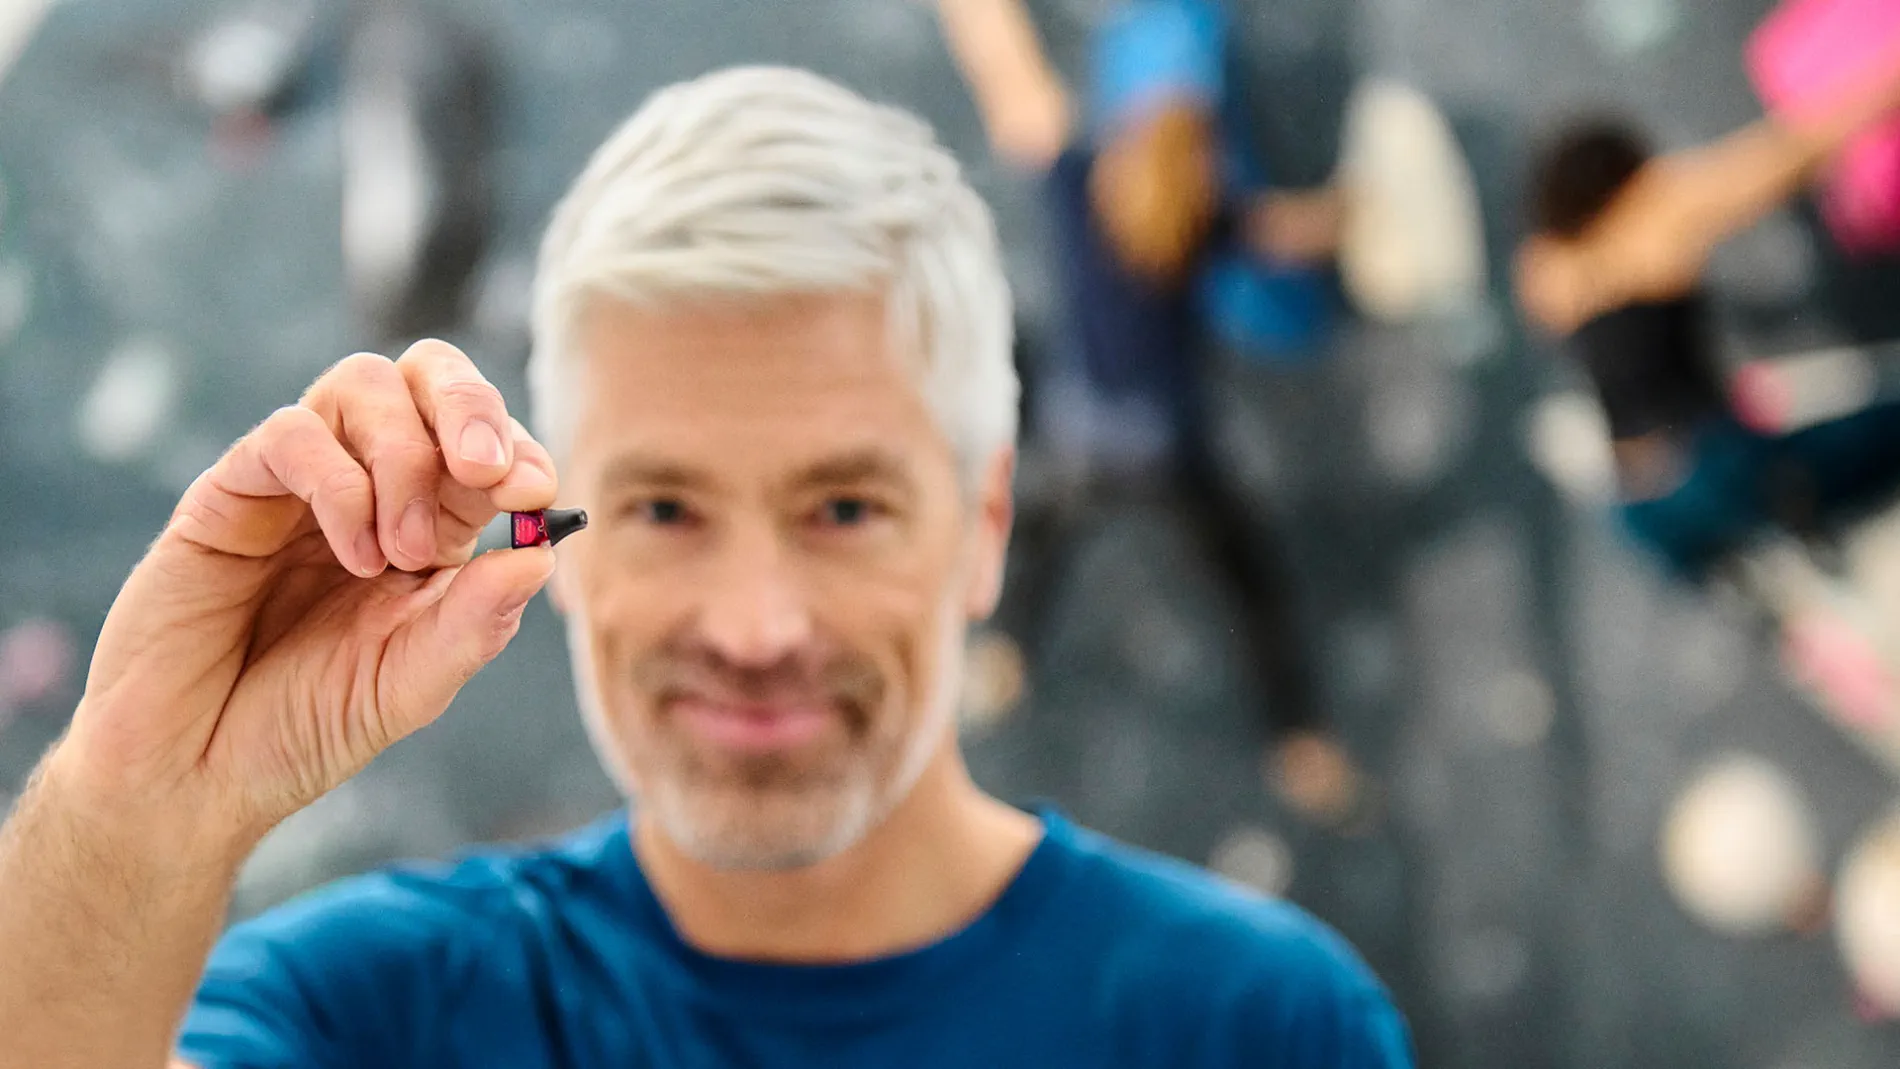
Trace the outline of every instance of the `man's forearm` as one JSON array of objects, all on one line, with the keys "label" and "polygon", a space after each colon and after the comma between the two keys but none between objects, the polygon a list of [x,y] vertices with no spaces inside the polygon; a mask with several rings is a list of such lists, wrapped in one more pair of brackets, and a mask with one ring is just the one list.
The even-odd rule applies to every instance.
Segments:
[{"label": "man's forearm", "polygon": [[89,804],[55,770],[56,758],[42,764],[0,834],[0,1066],[31,1066],[35,1069],[161,1069],[222,919],[240,856],[205,856],[186,848],[187,837],[169,834],[154,820]]}]

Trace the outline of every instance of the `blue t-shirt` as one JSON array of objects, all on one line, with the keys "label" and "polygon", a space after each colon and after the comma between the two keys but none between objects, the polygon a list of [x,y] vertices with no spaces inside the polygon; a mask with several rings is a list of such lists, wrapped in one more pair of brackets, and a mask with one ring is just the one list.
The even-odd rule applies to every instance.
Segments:
[{"label": "blue t-shirt", "polygon": [[710,957],[683,943],[638,869],[624,813],[599,822],[540,852],[481,852],[453,864],[393,870],[343,881],[234,927],[215,950],[179,1043],[180,1056],[203,1069],[665,1069],[808,1067],[831,1069],[1062,1069],[1070,1066],[1187,1069],[1391,1069],[1411,1066],[1406,1028],[1377,981],[1340,938],[1291,905],[1252,895],[1191,867],[1123,846],[1045,813],[1046,836],[999,899],[968,927],[928,947],[879,960],[832,966],[765,964]]}]

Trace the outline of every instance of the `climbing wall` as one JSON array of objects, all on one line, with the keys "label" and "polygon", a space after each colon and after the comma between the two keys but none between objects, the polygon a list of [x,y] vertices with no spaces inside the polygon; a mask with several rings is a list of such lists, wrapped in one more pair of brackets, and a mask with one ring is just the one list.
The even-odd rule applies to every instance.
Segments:
[{"label": "climbing wall", "polygon": [[[1219,375],[1221,445],[1262,526],[1290,547],[1327,706],[1367,773],[1353,821],[1329,830],[1287,811],[1263,782],[1260,703],[1231,632],[1235,610],[1164,507],[1132,507],[1104,517],[1079,544],[1055,594],[1052,642],[1022,707],[969,730],[970,759],[983,783],[1012,800],[1049,799],[1084,822],[1297,900],[1345,931],[1396,989],[1429,1065],[1872,1069],[1900,1064],[1900,1030],[1858,1016],[1824,917],[1799,932],[1737,939],[1697,924],[1670,893],[1658,852],[1672,804],[1691,776],[1726,753],[1765,759],[1805,800],[1814,852],[1830,872],[1853,837],[1896,799],[1896,785],[1794,694],[1747,614],[1663,582],[1624,545],[1608,518],[1583,385],[1494,298],[1484,310],[1419,331],[1346,323],[1325,362],[1278,370],[1235,362]],[[217,66],[215,23],[247,9],[173,0],[56,3],[0,81],[0,518],[10,535],[0,565],[0,801],[19,785],[76,700],[86,649],[119,582],[185,485],[229,442],[343,354],[393,344],[364,316],[343,275],[345,5],[309,5],[298,73],[264,120],[235,121],[212,105],[247,73]],[[1031,186],[990,163],[927,6],[910,0],[456,0],[453,15],[493,63],[492,144],[481,159],[493,213],[460,303],[433,329],[464,345],[519,406],[531,251],[547,210],[596,143],[654,87],[724,63],[804,64],[919,111],[937,125],[999,212],[1032,355],[1055,327]],[[1257,0],[1238,4],[1247,108],[1278,177],[1317,182],[1332,170],[1347,91],[1363,72],[1405,78],[1439,100],[1478,176],[1494,278],[1505,278],[1525,160],[1535,137],[1579,104],[1629,109],[1672,145],[1716,135],[1755,114],[1737,51],[1766,6],[1758,0]],[[480,839],[525,838],[567,826],[616,803],[579,729],[558,623],[540,604],[501,664],[469,687],[451,714],[284,828],[257,854],[239,889],[240,914],[351,869]],[[1819,239],[1812,212],[1797,207],[1725,250],[1716,273],[1738,357],[1893,335],[1893,271],[1848,263]],[[1110,0],[1045,0],[1034,9],[1061,67],[1078,73],[1083,35]]]}]

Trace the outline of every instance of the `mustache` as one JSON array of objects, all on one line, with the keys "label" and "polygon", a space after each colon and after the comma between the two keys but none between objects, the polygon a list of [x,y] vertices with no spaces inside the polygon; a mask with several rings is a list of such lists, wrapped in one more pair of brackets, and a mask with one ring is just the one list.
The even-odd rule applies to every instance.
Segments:
[{"label": "mustache", "polygon": [[664,701],[691,696],[723,703],[771,705],[834,704],[861,720],[882,702],[886,689],[885,677],[866,659],[849,655],[824,658],[794,656],[765,667],[734,665],[711,651],[669,650],[637,662],[633,671],[635,684]]}]

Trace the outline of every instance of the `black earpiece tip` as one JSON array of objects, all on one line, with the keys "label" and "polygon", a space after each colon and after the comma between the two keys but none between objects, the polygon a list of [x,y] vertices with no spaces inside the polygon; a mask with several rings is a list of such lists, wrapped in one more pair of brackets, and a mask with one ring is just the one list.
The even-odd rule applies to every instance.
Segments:
[{"label": "black earpiece tip", "polygon": [[588,516],[584,509],[551,509],[545,511],[545,525],[547,545],[557,544],[567,537],[585,528],[588,524]]}]

